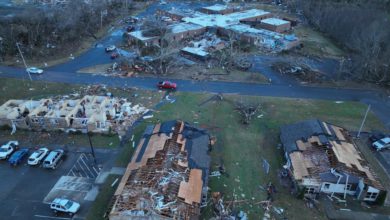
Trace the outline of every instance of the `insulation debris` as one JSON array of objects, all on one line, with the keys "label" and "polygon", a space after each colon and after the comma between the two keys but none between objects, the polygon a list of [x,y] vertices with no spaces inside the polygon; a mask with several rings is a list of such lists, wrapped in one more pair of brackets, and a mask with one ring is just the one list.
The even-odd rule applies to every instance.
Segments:
[{"label": "insulation debris", "polygon": [[209,140],[207,133],[203,130],[188,125],[180,121],[173,121],[147,127],[141,139],[113,198],[114,202],[109,215],[110,220],[132,219],[138,216],[143,216],[143,219],[198,219],[200,215],[200,210],[205,204],[207,200],[207,187],[209,174],[210,158],[208,154]]},{"label": "insulation debris", "polygon": [[149,110],[144,107],[139,105],[133,105],[125,99],[114,97],[88,95],[78,99],[69,99],[70,96],[50,99],[32,100],[10,100],[0,106],[0,126],[6,125],[10,127],[14,127],[23,129],[44,130],[49,130],[80,131],[85,132],[87,131],[99,133],[117,132],[131,125],[142,115]]}]

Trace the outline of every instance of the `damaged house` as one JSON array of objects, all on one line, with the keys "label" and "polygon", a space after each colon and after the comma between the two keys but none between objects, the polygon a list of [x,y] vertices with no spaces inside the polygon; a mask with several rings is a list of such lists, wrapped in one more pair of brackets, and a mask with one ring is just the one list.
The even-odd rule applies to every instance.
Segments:
[{"label": "damaged house", "polygon": [[88,131],[102,133],[106,133],[110,131],[114,132],[118,132],[133,124],[141,115],[148,111],[146,108],[138,105],[133,106],[125,99],[106,97],[108,96],[85,96],[80,99],[60,99],[56,100],[50,99],[44,99],[36,101],[16,100],[9,100],[0,107],[0,126],[5,126],[14,127],[22,129],[43,130],[58,130]]},{"label": "damaged house", "polygon": [[370,168],[368,163],[364,158],[353,142],[347,131],[343,128],[324,122],[317,120],[309,120],[287,125],[281,127],[281,138],[287,162],[286,166],[290,172],[290,175],[298,187],[305,190],[305,194],[323,193],[327,194],[332,198],[336,198],[340,200],[345,199],[347,195],[351,195],[362,201],[375,202],[381,195],[385,196],[386,192],[384,188],[374,173]]},{"label": "damaged house", "polygon": [[139,142],[136,150],[114,195],[114,202],[109,215],[109,220],[142,219],[199,219],[201,207],[206,206],[207,196],[207,189],[210,163],[209,148],[210,140],[206,131],[193,127],[188,124],[181,121],[170,121],[159,124],[148,126]]}]

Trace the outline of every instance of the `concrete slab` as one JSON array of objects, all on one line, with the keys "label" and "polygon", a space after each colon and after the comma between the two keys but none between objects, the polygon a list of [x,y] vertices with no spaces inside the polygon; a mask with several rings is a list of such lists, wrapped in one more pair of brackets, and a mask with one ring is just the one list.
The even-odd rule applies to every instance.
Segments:
[{"label": "concrete slab", "polygon": [[77,201],[77,202],[81,202],[92,188],[93,186],[93,179],[82,177],[81,177],[62,176],[43,200],[44,203],[49,203],[58,197],[63,198],[65,198]]},{"label": "concrete slab", "polygon": [[124,174],[126,170],[126,168],[120,167],[112,167],[110,173],[110,174],[123,175],[124,175]]},{"label": "concrete slab", "polygon": [[86,197],[85,195],[84,200],[89,201],[94,201],[96,198],[99,192],[99,187],[97,186],[93,186],[91,190],[87,192]]}]

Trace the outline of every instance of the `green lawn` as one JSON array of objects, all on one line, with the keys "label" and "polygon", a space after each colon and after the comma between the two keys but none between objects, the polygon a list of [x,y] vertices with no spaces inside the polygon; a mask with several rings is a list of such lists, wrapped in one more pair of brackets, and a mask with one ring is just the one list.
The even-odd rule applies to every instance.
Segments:
[{"label": "green lawn", "polygon": [[[212,96],[208,94],[178,93],[178,99],[175,103],[163,106],[160,110],[154,114],[155,118],[150,122],[162,121],[174,119],[181,119],[208,129],[218,140],[212,151],[212,170],[216,170],[219,164],[223,163],[229,176],[215,177],[210,178],[209,186],[212,192],[217,191],[223,192],[225,196],[225,202],[234,198],[239,200],[246,199],[255,201],[233,207],[237,210],[245,210],[249,215],[249,219],[258,219],[263,213],[262,207],[252,204],[266,199],[266,193],[258,187],[264,186],[270,181],[275,184],[277,190],[274,205],[282,207],[289,219],[325,219],[324,213],[310,209],[301,210],[305,207],[303,201],[296,199],[290,195],[288,189],[283,188],[279,183],[277,176],[278,169],[280,169],[284,162],[282,150],[277,148],[279,141],[279,127],[284,124],[290,123],[310,118],[318,118],[357,131],[366,108],[363,104],[352,102],[337,103],[330,101],[307,100],[280,98],[258,97],[241,97],[233,95],[225,96],[225,100],[240,100],[244,102],[261,104],[263,117],[259,118],[255,117],[251,124],[247,126],[241,125],[238,113],[234,111],[232,104],[226,101],[218,102],[210,102],[202,106],[197,105]],[[375,118],[373,114],[369,114],[365,129],[384,129],[383,125]],[[267,159],[271,166],[270,174],[266,175],[262,168],[262,158]],[[212,215],[210,209],[206,209],[202,215],[207,219]]]},{"label": "green lawn", "polygon": [[[206,93],[182,93],[178,92],[173,95],[178,99],[175,103],[167,104],[158,109],[153,113],[154,117],[146,120],[136,127],[134,131],[136,144],[140,137],[146,125],[168,120],[180,119],[207,129],[212,135],[217,137],[217,142],[211,153],[212,159],[211,170],[216,170],[218,165],[223,163],[229,176],[215,177],[210,178],[209,186],[212,192],[219,191],[225,195],[225,202],[234,198],[239,199],[249,200],[249,203],[242,203],[234,207],[235,210],[243,210],[247,212],[250,219],[259,219],[263,213],[263,208],[253,203],[266,199],[266,193],[258,186],[264,186],[271,181],[276,186],[277,192],[274,205],[283,208],[287,217],[291,219],[325,219],[323,212],[305,208],[303,201],[294,198],[280,183],[277,174],[284,162],[282,149],[278,149],[279,141],[279,129],[281,125],[311,118],[317,118],[353,130],[357,130],[366,109],[364,104],[353,102],[336,103],[331,101],[309,100],[280,98],[225,95],[223,101],[212,101],[200,106],[203,101],[213,96]],[[83,90],[80,86],[73,86],[65,84],[22,81],[11,79],[2,79],[0,83],[3,93],[0,99],[3,102],[11,98],[25,99],[46,97],[54,95],[62,95]],[[114,95],[127,97],[134,103],[141,103],[152,106],[160,100],[163,94],[155,92],[137,90],[109,89]],[[234,111],[234,107],[231,103],[237,100],[248,103],[260,103],[262,107],[262,118],[254,117],[250,125],[245,126],[241,124],[239,114]],[[106,208],[114,189],[108,187],[115,178],[111,176],[103,188],[87,219],[100,219]],[[133,150],[131,142],[123,148],[116,162],[116,166],[125,167],[130,160]],[[116,146],[118,142],[112,137],[95,135],[91,138],[95,146]],[[384,130],[384,125],[370,112],[364,130]],[[261,167],[263,158],[267,160],[271,166],[270,174],[266,175]],[[38,139],[33,133],[25,131],[18,134],[19,130],[16,135],[27,135],[33,139]],[[75,139],[79,139],[80,143],[87,143],[88,140],[85,135],[78,135]],[[204,209],[203,218],[208,219],[211,215],[211,208]],[[61,142],[68,143],[73,139],[66,139]],[[8,133],[2,131],[1,135]]]},{"label": "green lawn", "polygon": [[[104,219],[105,214],[108,209],[107,205],[109,204],[120,180],[121,176],[117,175],[109,175],[106,180],[104,184],[100,187],[100,192],[97,197],[89,211],[86,218],[88,220],[95,220]],[[110,185],[114,184],[112,183],[118,178],[117,182],[113,187]]]},{"label": "green lawn", "polygon": [[304,46],[301,51],[305,54],[317,56],[322,57],[324,56],[338,58],[344,56],[344,52],[336,45],[334,41],[325,36],[321,33],[312,29],[312,28],[304,25],[300,25],[294,29],[294,32],[301,41]]}]

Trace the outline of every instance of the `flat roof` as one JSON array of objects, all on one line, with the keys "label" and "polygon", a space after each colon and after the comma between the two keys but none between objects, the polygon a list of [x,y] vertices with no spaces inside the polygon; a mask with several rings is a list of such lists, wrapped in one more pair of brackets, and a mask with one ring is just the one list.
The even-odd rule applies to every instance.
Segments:
[{"label": "flat roof", "polygon": [[247,33],[245,34],[260,35],[265,36],[276,39],[282,39],[283,37],[283,35],[276,32],[271,31],[263,29],[259,29],[253,28],[248,25],[242,24],[237,24],[235,25],[231,25],[227,27],[226,28],[226,29],[234,31],[243,34]]},{"label": "flat roof", "polygon": [[203,7],[203,9],[205,9],[213,11],[220,11],[230,8],[226,5],[219,4],[215,4],[215,5]]},{"label": "flat roof", "polygon": [[291,22],[277,18],[266,18],[268,19],[264,19],[260,22],[263,23],[272,25],[277,26],[285,24],[289,24]]},{"label": "flat roof", "polygon": [[135,38],[136,38],[142,41],[152,39],[156,37],[147,37],[143,36],[143,30],[139,30],[137,31],[129,32],[128,34]]},{"label": "flat roof", "polygon": [[203,28],[203,26],[191,23],[176,23],[178,24],[169,25],[168,27],[172,32],[173,33],[179,33],[193,30],[197,30]]},{"label": "flat roof", "polygon": [[183,22],[184,21],[200,25],[205,27],[216,26],[221,27],[225,27],[234,24],[239,24],[241,20],[243,20],[269,14],[269,12],[257,9],[253,9],[249,10],[238,12],[233,13],[226,15],[215,14],[199,16],[197,17],[187,17],[183,18]]},{"label": "flat roof", "polygon": [[198,11],[196,11],[189,9],[172,8],[170,10],[166,11],[166,12],[170,14],[179,15],[185,17],[194,17],[201,16],[205,15],[205,14]]},{"label": "flat roof", "polygon": [[204,51],[202,47],[185,47],[180,50],[193,54],[198,55],[204,57],[208,55],[209,55],[209,53],[205,51]]}]

